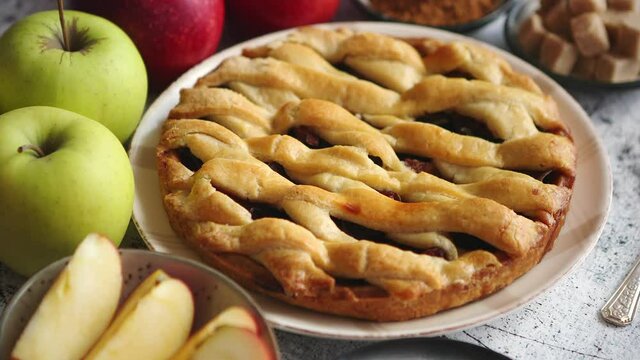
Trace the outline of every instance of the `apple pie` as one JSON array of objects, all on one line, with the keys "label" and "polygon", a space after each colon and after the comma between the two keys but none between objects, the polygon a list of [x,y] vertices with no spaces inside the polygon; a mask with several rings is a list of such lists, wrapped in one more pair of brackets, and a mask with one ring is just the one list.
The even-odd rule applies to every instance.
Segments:
[{"label": "apple pie", "polygon": [[514,71],[506,61],[483,47],[465,42],[399,38],[344,29],[332,30],[311,27],[295,30],[281,40],[263,46],[244,49],[242,55],[230,57],[188,89],[182,89],[179,103],[169,112],[156,152],[164,206],[174,231],[210,264],[250,289],[301,307],[327,313],[380,321],[395,321],[422,317],[487,296],[511,283],[538,263],[557,237],[569,206],[575,174],[575,148],[566,126],[561,120],[555,102],[528,77]]}]

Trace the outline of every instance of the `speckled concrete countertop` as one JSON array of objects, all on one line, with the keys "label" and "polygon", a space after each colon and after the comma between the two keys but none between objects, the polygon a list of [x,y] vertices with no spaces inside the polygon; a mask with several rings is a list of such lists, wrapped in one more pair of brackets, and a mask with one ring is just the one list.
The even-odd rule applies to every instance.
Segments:
[{"label": "speckled concrete countertop", "polygon": [[[640,170],[640,89],[624,90],[601,90],[568,88],[570,92],[589,114],[605,146],[611,165],[614,180],[613,199],[609,218],[598,244],[583,264],[549,290],[523,307],[505,316],[478,327],[450,334],[445,337],[483,346],[517,359],[639,359],[637,347],[640,336],[640,320],[625,328],[618,328],[607,324],[599,318],[598,311],[640,255]],[[284,359],[330,359],[368,344],[370,342],[320,339],[276,331]],[[16,20],[30,13],[55,6],[55,1],[33,0],[1,0],[0,5],[0,34]],[[0,264],[0,311],[25,280]],[[500,19],[470,35],[504,48],[502,33],[504,18]],[[336,20],[359,20],[368,19],[350,1],[344,0]],[[123,246],[136,247],[143,246],[134,228],[130,225]],[[226,45],[232,43],[231,35],[225,34]]]}]

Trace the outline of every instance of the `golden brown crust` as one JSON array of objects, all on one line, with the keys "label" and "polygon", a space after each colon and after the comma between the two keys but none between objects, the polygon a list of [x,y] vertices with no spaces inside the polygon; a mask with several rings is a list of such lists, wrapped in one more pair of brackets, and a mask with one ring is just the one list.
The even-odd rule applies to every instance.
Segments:
[{"label": "golden brown crust", "polygon": [[227,273],[236,281],[248,288],[263,294],[277,298],[288,303],[322,312],[376,321],[402,321],[427,316],[483,298],[494,293],[510,284],[537,264],[545,253],[545,245],[541,244],[532,249],[530,253],[525,257],[504,261],[500,267],[487,267],[475,273],[468,283],[462,284],[452,284],[444,288],[422,293],[419,297],[411,299],[405,299],[398,297],[391,297],[370,286],[360,287],[356,290],[348,287],[338,287],[331,293],[324,293],[320,296],[312,297],[290,297],[272,287],[265,287],[256,280],[262,274],[249,272],[237,272],[237,257],[229,260],[222,256],[210,253],[202,255],[211,265]]},{"label": "golden brown crust", "polygon": [[[379,35],[305,28],[292,33],[286,40],[244,52],[244,56],[230,58],[198,81],[195,88],[182,90],[180,103],[171,111],[157,149],[158,167],[164,204],[173,229],[207,261],[247,287],[296,305],[328,313],[381,321],[403,320],[424,316],[478,299],[507,285],[537,264],[556,238],[568,208],[575,171],[575,149],[555,105],[528,77],[513,72],[508,64],[489,51],[464,43],[445,44],[426,40],[402,41]],[[474,119],[495,139],[483,139],[422,121],[419,117],[451,113]],[[552,175],[554,183],[545,183],[518,170]],[[465,245],[454,234],[465,234],[488,245]],[[417,170],[397,154],[430,159],[416,161],[424,167]],[[358,77],[333,67],[338,62],[350,68]],[[473,80],[444,77],[457,72],[469,75]],[[304,129],[300,140],[286,134]],[[354,227],[367,229],[358,235],[347,230]],[[326,145],[314,148],[322,140]]]},{"label": "golden brown crust", "polygon": [[[545,253],[551,249],[564,221],[568,207],[565,207],[557,216],[553,231],[549,231],[541,241],[533,247],[525,257],[508,258],[503,255],[500,267],[487,267],[475,273],[467,284],[452,284],[444,288],[423,293],[418,297],[411,299],[399,297],[390,297],[378,288],[370,286],[336,286],[332,292],[323,292],[318,296],[308,297],[304,296],[292,297],[285,294],[277,282],[266,269],[249,258],[239,255],[220,254],[200,248],[203,244],[190,244],[196,248],[207,263],[220,270],[247,288],[294,305],[326,313],[377,321],[402,321],[426,316],[480,299],[492,294],[508,285],[539,263]],[[181,230],[183,223],[171,224],[178,233],[188,233],[188,229]],[[568,181],[567,177],[561,181]]]}]

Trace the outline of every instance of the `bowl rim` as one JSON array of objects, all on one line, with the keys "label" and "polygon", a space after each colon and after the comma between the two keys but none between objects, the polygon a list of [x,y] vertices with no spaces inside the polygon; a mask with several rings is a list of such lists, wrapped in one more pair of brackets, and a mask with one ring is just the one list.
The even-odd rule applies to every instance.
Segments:
[{"label": "bowl rim", "polygon": [[[281,359],[277,338],[272,327],[264,315],[264,311],[247,291],[220,271],[194,260],[166,253],[142,249],[117,248],[119,254],[125,253],[134,255],[136,254],[146,256],[157,257],[179,262],[206,272],[209,275],[215,277],[236,292],[251,306],[256,314],[264,325],[264,331],[267,332],[276,359]],[[7,333],[7,320],[18,305],[20,301],[34,284],[45,274],[51,271],[55,268],[60,268],[56,272],[55,277],[57,277],[72,257],[72,255],[56,260],[38,271],[27,279],[7,304],[0,315],[0,339],[2,339],[2,335]]]},{"label": "bowl rim", "polygon": [[359,7],[363,9],[371,16],[379,20],[402,23],[428,27],[460,33],[467,33],[478,29],[492,22],[502,14],[508,12],[517,0],[504,0],[492,10],[483,16],[473,20],[462,23],[447,25],[431,25],[408,21],[384,14],[372,8],[369,0],[354,0]]},{"label": "bowl rim", "polygon": [[571,75],[563,75],[552,72],[544,66],[533,56],[528,55],[521,47],[517,38],[517,33],[522,23],[518,19],[522,13],[527,12],[533,13],[540,5],[539,1],[523,0],[514,0],[511,8],[507,11],[503,29],[504,38],[508,48],[513,54],[539,69],[559,83],[566,86],[577,87],[584,87],[606,89],[626,89],[640,87],[640,77],[635,80],[620,82],[604,82],[595,80],[585,79]]}]

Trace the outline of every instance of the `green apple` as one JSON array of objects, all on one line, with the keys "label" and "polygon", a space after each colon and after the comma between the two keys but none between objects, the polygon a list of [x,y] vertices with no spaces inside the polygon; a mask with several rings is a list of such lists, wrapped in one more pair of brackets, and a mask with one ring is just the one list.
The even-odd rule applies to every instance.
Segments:
[{"label": "green apple", "polygon": [[84,115],[101,123],[111,130],[121,142],[126,141],[136,128],[144,108],[147,92],[147,76],[143,61],[133,42],[119,27],[105,19],[78,11],[65,11],[70,51],[65,51],[58,11],[46,11],[33,14],[18,21],[4,33],[0,40],[0,113],[27,106],[42,105],[58,107]]},{"label": "green apple", "polygon": [[78,114],[57,108],[36,106],[19,109],[0,115],[0,260],[14,270],[24,275],[30,275],[54,260],[72,254],[77,245],[88,233],[95,232],[105,235],[118,245],[126,231],[132,211],[134,186],[132,170],[126,152],[116,137],[101,124]]},{"label": "green apple", "polygon": [[12,359],[38,360],[43,359],[81,359],[107,328],[115,312],[119,302],[123,280],[121,262],[118,251],[110,240],[97,234],[90,234],[83,240],[66,266],[49,289],[21,335],[11,355]]}]

